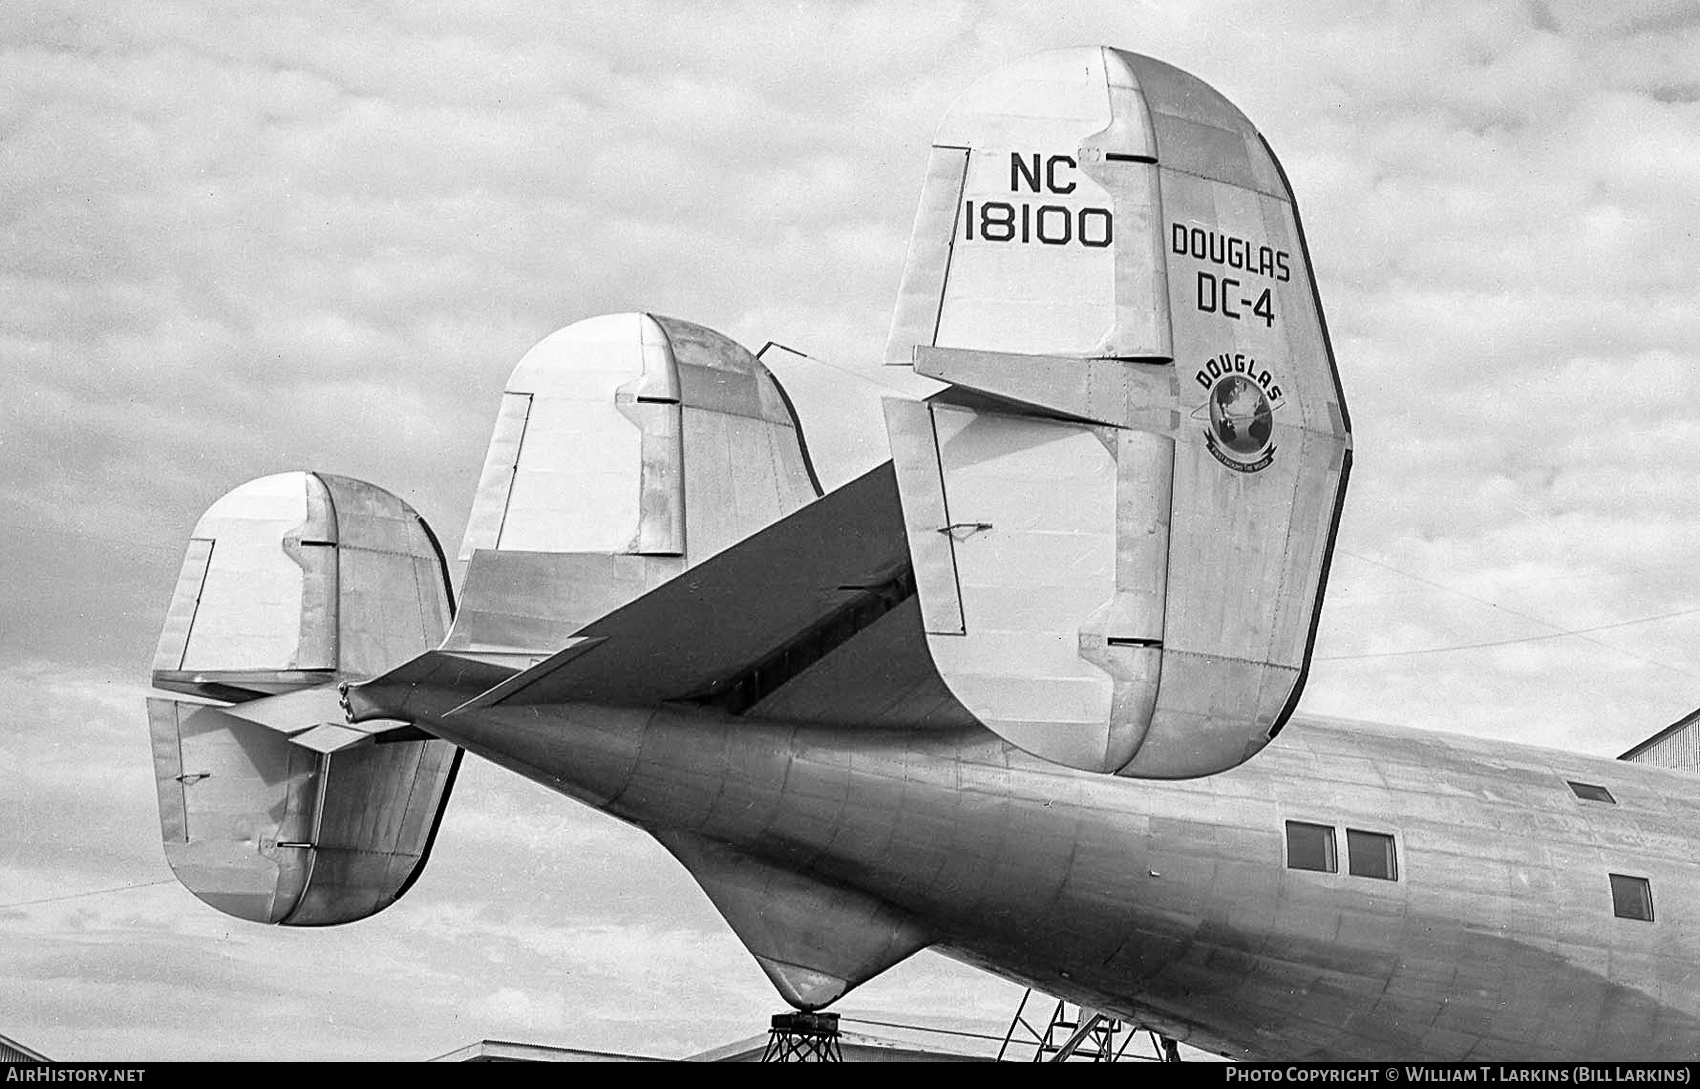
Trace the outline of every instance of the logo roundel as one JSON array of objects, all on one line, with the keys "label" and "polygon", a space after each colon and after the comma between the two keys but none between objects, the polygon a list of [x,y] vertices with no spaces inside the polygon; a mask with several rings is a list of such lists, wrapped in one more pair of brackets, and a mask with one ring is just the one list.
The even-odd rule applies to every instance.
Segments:
[{"label": "logo roundel", "polygon": [[1241,472],[1256,472],[1268,466],[1273,460],[1274,411],[1281,404],[1281,390],[1268,371],[1242,355],[1225,354],[1209,361],[1196,375],[1196,380],[1208,390],[1206,403],[1195,415],[1206,420],[1205,437],[1209,450],[1226,467]]}]

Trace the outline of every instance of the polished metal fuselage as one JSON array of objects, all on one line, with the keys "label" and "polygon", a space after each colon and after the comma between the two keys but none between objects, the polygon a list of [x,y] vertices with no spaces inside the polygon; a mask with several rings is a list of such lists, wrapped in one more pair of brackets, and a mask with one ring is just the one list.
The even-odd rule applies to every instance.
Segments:
[{"label": "polished metal fuselage", "polygon": [[[1234,1057],[1334,1059],[1691,1059],[1700,1047],[1700,936],[1692,911],[1700,885],[1693,847],[1700,822],[1694,779],[1684,773],[1528,747],[1360,724],[1298,719],[1263,753],[1232,771],[1192,781],[1133,780],[1072,771],[1031,758],[982,730],[833,730],[777,725],[694,711],[545,706],[451,716],[421,724],[482,756],[657,834],[690,833],[882,900],[915,918],[944,953]],[[1287,868],[1285,821],[1330,825],[1337,833],[1340,873]],[[1345,835],[1348,828],[1396,836],[1398,880],[1349,875]],[[1652,922],[1615,917],[1609,873],[1649,878],[1656,914]],[[1616,805],[1577,799],[1567,779],[1607,786]]]}]

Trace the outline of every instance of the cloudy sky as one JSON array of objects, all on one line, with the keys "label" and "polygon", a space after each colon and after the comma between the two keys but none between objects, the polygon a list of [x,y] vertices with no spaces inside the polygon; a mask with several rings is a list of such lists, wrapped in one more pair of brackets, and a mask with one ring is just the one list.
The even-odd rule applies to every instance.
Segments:
[{"label": "cloudy sky", "polygon": [[[294,467],[368,478],[413,502],[451,546],[458,542],[504,378],[525,348],[556,327],[599,312],[645,308],[715,326],[755,349],[773,339],[833,364],[786,371],[827,474],[841,480],[869,457],[881,351],[932,127],[955,93],[983,71],[1038,48],[1101,42],[1148,53],[1197,73],[1241,106],[1280,153],[1299,197],[1354,423],[1357,458],[1306,709],[1612,755],[1700,704],[1700,239],[1700,12],[1686,0],[1496,3],[1235,2],[722,4],[45,2],[10,0],[0,34],[0,619],[0,1032],[58,1058],[425,1057],[485,1037],[676,1054],[758,1031],[779,1001],[687,876],[642,835],[483,764],[465,767],[429,870],[407,898],[377,918],[328,932],[271,930],[225,919],[170,882],[159,843],[142,697],[152,648],[190,527],[210,501],[248,478]],[[926,955],[863,989],[847,1009],[1006,1019],[1018,990]]]}]

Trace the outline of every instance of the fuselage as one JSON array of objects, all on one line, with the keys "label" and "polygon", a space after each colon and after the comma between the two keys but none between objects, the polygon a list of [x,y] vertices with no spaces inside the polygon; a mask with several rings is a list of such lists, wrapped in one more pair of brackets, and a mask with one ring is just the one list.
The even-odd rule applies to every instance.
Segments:
[{"label": "fuselage", "polygon": [[[858,730],[788,726],[691,711],[552,706],[491,711],[420,724],[522,774],[658,834],[685,832],[731,846],[772,864],[872,895],[916,919],[944,953],[1159,1029],[1209,1050],[1242,1058],[1380,1059],[1691,1058],[1700,1043],[1700,940],[1688,911],[1700,887],[1693,849],[1700,811],[1689,775],[1550,750],[1363,724],[1297,719],[1264,752],[1232,771],[1189,781],[1133,780],[1071,771],[1035,759],[981,730]],[[1333,830],[1335,873],[1289,866],[1288,822]],[[1648,882],[1652,920],[1616,915],[1611,874]],[[1352,872],[1388,872],[1347,842],[1383,846],[1392,837],[1392,878]],[[1569,782],[1607,788],[1614,802],[1580,799]]]}]

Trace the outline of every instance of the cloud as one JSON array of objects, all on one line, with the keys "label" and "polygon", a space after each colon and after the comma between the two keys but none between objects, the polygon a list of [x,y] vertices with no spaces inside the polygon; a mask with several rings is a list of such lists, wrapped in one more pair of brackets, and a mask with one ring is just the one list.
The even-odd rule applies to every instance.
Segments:
[{"label": "cloud", "polygon": [[532,994],[516,988],[504,987],[491,993],[473,1005],[473,1011],[480,1017],[500,1025],[535,1035],[539,1031],[555,1032],[563,1028],[564,1001],[559,993]]},{"label": "cloud", "polygon": [[[1700,550],[1695,503],[1700,183],[1700,25],[1684,3],[1379,6],[1213,3],[678,5],[426,4],[380,13],[324,4],[26,2],[0,24],[0,175],[6,243],[0,250],[0,521],[9,529],[1,603],[0,904],[117,888],[163,877],[140,689],[190,526],[214,499],[247,478],[298,466],[348,473],[392,489],[417,506],[454,549],[504,379],[523,351],[550,330],[592,313],[643,307],[711,324],[755,347],[772,338],[827,362],[786,368],[819,460],[839,480],[879,455],[878,396],[913,380],[878,363],[933,125],[955,94],[982,71],[1034,49],[1102,39],[1181,63],[1239,103],[1281,154],[1300,201],[1356,430],[1355,470],[1305,709],[1615,752],[1696,703],[1695,617],[1462,653],[1404,653],[1538,635],[1685,609]],[[644,835],[469,760],[430,868],[409,897],[373,921],[310,935],[243,927],[167,885],[2,909],[0,1017],[24,1041],[63,1055],[429,1055],[495,1031],[583,1032],[586,1046],[633,1047],[657,998],[715,1006],[668,1042],[710,1044],[758,1028],[774,996],[685,873]],[[881,1007],[926,1004],[935,975],[899,976]]]}]

